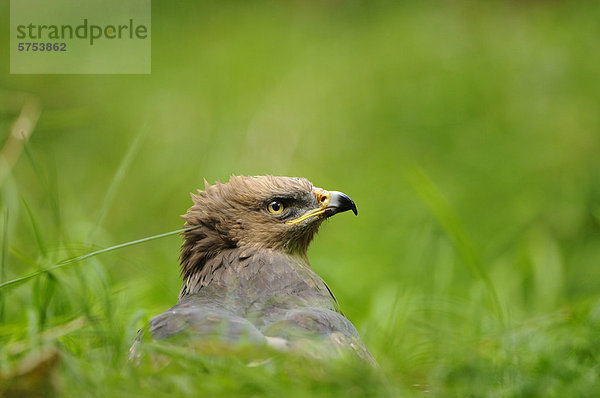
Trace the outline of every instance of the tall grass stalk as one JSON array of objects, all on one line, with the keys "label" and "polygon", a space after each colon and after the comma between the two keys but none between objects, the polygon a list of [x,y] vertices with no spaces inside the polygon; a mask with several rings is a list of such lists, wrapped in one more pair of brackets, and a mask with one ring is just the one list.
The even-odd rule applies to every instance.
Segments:
[{"label": "tall grass stalk", "polygon": [[[8,217],[9,213],[8,209],[4,209],[3,216],[2,243],[1,251],[0,256],[0,284],[4,283],[6,276],[6,267],[8,247]],[[6,300],[5,293],[0,291],[0,324],[4,323],[5,315],[5,302]]]},{"label": "tall grass stalk", "polygon": [[408,183],[428,207],[444,230],[455,247],[458,254],[463,262],[472,272],[475,276],[484,282],[489,297],[494,311],[499,321],[504,324],[505,316],[495,287],[487,271],[482,264],[479,253],[470,239],[459,218],[441,192],[434,183],[422,169],[418,166],[414,166],[409,168],[405,175]]},{"label": "tall grass stalk", "polygon": [[151,236],[136,240],[123,243],[98,250],[82,255],[64,260],[47,268],[42,269],[21,277],[0,283],[0,289],[12,287],[24,283],[48,272],[57,270],[71,264],[74,264],[99,255],[117,250],[170,236],[179,234],[186,231],[192,230],[199,227],[191,227]]},{"label": "tall grass stalk", "polygon": [[114,175],[106,192],[99,215],[87,237],[87,242],[92,242],[96,234],[98,229],[102,224],[114,200],[117,191],[126,174],[127,171],[140,148],[143,138],[149,129],[150,123],[147,121],[130,145],[126,153],[122,159],[118,168]]}]

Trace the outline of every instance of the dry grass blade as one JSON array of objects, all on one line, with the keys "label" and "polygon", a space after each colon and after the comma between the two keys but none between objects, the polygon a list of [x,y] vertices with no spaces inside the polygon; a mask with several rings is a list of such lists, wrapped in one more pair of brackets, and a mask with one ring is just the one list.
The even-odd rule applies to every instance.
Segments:
[{"label": "dry grass blade", "polygon": [[29,97],[25,101],[17,118],[11,126],[10,133],[0,153],[0,186],[2,186],[8,176],[11,172],[19,157],[22,152],[25,145],[31,136],[37,123],[41,113],[41,105],[37,99]]}]

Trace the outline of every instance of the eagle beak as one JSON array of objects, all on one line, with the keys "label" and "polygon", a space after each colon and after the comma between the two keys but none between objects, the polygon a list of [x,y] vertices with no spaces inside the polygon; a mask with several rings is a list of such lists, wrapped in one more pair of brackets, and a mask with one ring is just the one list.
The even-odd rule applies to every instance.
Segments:
[{"label": "eagle beak", "polygon": [[351,198],[347,195],[341,192],[335,191],[329,191],[330,199],[328,204],[326,208],[332,215],[346,211],[351,210],[355,215],[359,215],[355,204]]},{"label": "eagle beak", "polygon": [[307,219],[317,216],[329,217],[345,211],[352,210],[355,215],[358,214],[357,209],[355,204],[349,196],[341,192],[335,191],[329,191],[319,188],[314,188],[313,191],[319,204],[318,208],[311,210],[299,217],[293,220],[286,221],[286,223],[292,225],[297,224]]}]

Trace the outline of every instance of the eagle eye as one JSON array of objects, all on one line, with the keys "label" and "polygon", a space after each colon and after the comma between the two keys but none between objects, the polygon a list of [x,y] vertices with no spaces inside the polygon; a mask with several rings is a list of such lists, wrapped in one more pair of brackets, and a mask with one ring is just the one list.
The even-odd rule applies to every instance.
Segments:
[{"label": "eagle eye", "polygon": [[267,206],[267,211],[272,214],[277,215],[282,214],[285,208],[282,202],[278,200],[270,202]]}]

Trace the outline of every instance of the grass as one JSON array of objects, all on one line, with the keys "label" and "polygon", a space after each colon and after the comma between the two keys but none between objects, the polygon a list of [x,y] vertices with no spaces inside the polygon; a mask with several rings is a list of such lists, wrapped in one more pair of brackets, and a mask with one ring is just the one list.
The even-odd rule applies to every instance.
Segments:
[{"label": "grass", "polygon": [[[6,396],[57,392],[61,396],[366,396],[595,396],[599,395],[600,317],[600,147],[598,23],[600,8],[596,2],[388,3],[384,2],[220,3],[168,3],[153,2],[153,73],[148,76],[91,76],[9,75],[5,64],[0,75],[0,131],[6,134],[28,100],[41,104],[42,112],[28,143],[0,187],[2,211],[0,283],[0,389]],[[246,367],[254,353],[245,346],[223,355],[197,356],[184,349],[150,344],[139,367],[127,361],[129,346],[147,320],[175,303],[179,288],[177,261],[181,215],[191,203],[188,193],[202,186],[202,180],[227,180],[230,174],[267,174],[306,176],[319,186],[348,193],[358,205],[360,216],[338,215],[324,226],[308,252],[312,266],[324,277],[380,364],[379,373],[350,362],[317,365],[277,355],[264,366]],[[171,358],[168,367],[158,366],[148,358]],[[8,29],[0,29],[0,43],[8,43]],[[0,15],[8,15],[8,4],[2,3]]]}]

